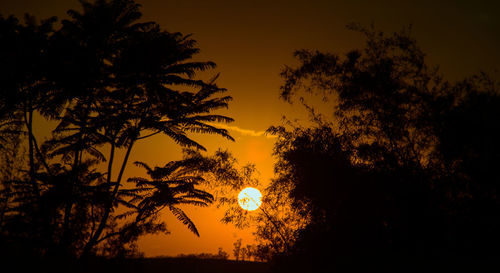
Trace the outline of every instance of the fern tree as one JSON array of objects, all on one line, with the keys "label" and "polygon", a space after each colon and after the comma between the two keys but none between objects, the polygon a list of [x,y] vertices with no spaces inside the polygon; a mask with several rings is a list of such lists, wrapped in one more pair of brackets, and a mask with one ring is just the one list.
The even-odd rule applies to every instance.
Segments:
[{"label": "fern tree", "polygon": [[[215,134],[233,140],[226,130],[215,127],[212,122],[231,122],[232,118],[212,113],[221,108],[226,108],[231,97],[223,95],[226,90],[215,85],[216,76],[208,82],[195,78],[196,73],[216,67],[213,62],[195,62],[190,59],[199,52],[195,41],[188,36],[164,31],[154,22],[140,22],[139,4],[129,0],[82,2],[82,11],[69,10],[69,20],[63,20],[61,29],[44,36],[48,45],[37,55],[49,60],[37,84],[47,88],[42,97],[31,93],[26,98],[45,98],[47,107],[28,107],[29,113],[40,113],[57,123],[50,139],[42,144],[38,144],[29,130],[29,173],[38,197],[45,206],[46,214],[40,216],[47,226],[40,255],[48,254],[74,256],[86,256],[96,252],[98,247],[111,243],[118,237],[113,235],[118,229],[121,236],[134,228],[121,225],[116,213],[125,184],[124,173],[134,146],[138,142],[159,134],[170,138],[182,147],[205,150],[201,144],[190,138],[189,133]],[[144,228],[153,214],[144,214],[134,223],[147,232],[153,232],[154,228]],[[181,218],[186,215],[171,203],[171,211]],[[27,128],[32,128],[30,115],[24,115]],[[121,150],[125,156],[119,158]],[[167,204],[172,200],[162,200]]]},{"label": "fern tree", "polygon": [[[2,213],[5,226],[2,236],[24,238],[34,238],[30,244],[30,249],[35,251],[41,247],[41,238],[48,233],[50,224],[45,213],[47,211],[42,197],[44,188],[40,180],[40,172],[48,172],[48,167],[35,136],[34,128],[34,117],[37,112],[46,118],[51,118],[61,105],[52,100],[53,94],[52,84],[45,74],[48,69],[49,63],[46,52],[49,46],[49,37],[53,31],[52,26],[54,18],[38,22],[32,16],[26,15],[23,23],[13,16],[6,18],[0,17],[0,58],[1,62],[0,71],[0,144],[1,153],[5,155],[11,154],[16,155],[18,151],[22,151],[21,147],[27,147],[26,161],[14,156],[1,163],[3,167],[15,165],[17,170],[9,170],[13,175],[4,176],[1,181],[2,199],[7,200],[5,209]],[[7,237],[6,245],[17,247],[23,243],[14,242]],[[27,145],[20,145],[24,140]]]},{"label": "fern tree", "polygon": [[200,163],[200,159],[187,158],[179,161],[171,161],[163,167],[150,168],[145,162],[135,162],[136,165],[145,168],[150,179],[138,177],[129,178],[128,181],[135,183],[135,189],[124,189],[119,192],[120,197],[133,197],[127,201],[120,198],[120,202],[129,207],[135,209],[124,215],[135,213],[135,222],[140,222],[157,215],[158,212],[165,208],[169,210],[191,231],[199,237],[199,233],[194,223],[185,213],[180,206],[183,205],[192,205],[204,207],[210,204],[214,201],[214,197],[206,191],[198,189],[199,185],[206,182],[199,169]]},{"label": "fern tree", "polygon": [[[83,2],[83,12],[69,11],[73,20],[63,21],[61,40],[75,45],[77,51],[89,55],[77,60],[70,68],[79,70],[81,66],[79,62],[83,60],[89,69],[84,71],[87,77],[78,80],[81,89],[74,93],[76,97],[68,107],[56,131],[57,135],[53,143],[57,144],[52,151],[53,155],[61,154],[72,155],[74,167],[78,165],[79,158],[84,154],[107,163],[104,186],[98,183],[95,187],[105,187],[108,193],[105,204],[101,209],[102,214],[83,250],[83,255],[87,254],[106,237],[106,230],[111,228],[109,222],[117,204],[117,198],[123,183],[123,174],[133,147],[136,142],[158,134],[164,134],[183,147],[205,149],[202,145],[188,137],[188,132],[217,134],[232,140],[226,130],[217,128],[206,122],[231,122],[230,118],[210,113],[215,110],[226,107],[230,96],[213,97],[226,90],[216,86],[214,81],[205,82],[194,78],[196,72],[206,70],[215,66],[213,62],[194,62],[188,61],[200,50],[195,47],[195,41],[178,33],[171,33],[164,31],[155,23],[137,23],[140,16],[139,5],[131,1],[99,1],[94,4]],[[109,154],[105,157],[98,147],[109,146]],[[121,149],[125,151],[124,157],[120,159],[116,157],[116,152]],[[112,174],[114,164],[118,164],[118,174]],[[71,202],[67,211],[71,213]]]}]

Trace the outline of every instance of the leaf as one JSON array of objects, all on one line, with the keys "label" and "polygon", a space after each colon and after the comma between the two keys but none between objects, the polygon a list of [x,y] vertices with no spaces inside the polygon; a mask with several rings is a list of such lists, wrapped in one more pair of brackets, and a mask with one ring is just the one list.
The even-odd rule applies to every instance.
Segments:
[{"label": "leaf", "polygon": [[153,171],[146,163],[139,161],[135,161],[134,164],[135,165],[139,167],[141,167],[145,169],[146,169],[147,173],[149,174],[153,172]]},{"label": "leaf", "polygon": [[174,215],[184,224],[188,227],[189,230],[199,237],[200,236],[198,231],[196,227],[189,217],[180,209],[178,208],[173,206],[169,206],[169,208]]}]

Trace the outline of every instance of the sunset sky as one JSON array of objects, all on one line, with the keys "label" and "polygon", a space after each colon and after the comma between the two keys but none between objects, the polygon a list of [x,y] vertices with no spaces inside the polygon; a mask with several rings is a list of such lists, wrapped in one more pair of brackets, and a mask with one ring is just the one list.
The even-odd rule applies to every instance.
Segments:
[{"label": "sunset sky", "polygon": [[[221,1],[144,0],[136,2],[142,4],[143,21],[156,21],[163,29],[173,32],[192,33],[201,51],[197,59],[217,62],[216,70],[201,76],[205,78],[220,72],[218,85],[227,89],[233,99],[228,110],[220,112],[235,119],[227,128],[236,141],[232,142],[217,137],[203,136],[198,138],[210,154],[220,147],[231,151],[241,164],[255,163],[263,185],[273,177],[273,159],[271,155],[274,139],[263,132],[270,126],[281,124],[282,115],[305,122],[308,117],[299,105],[291,105],[279,99],[280,71],[285,64],[294,65],[292,53],[298,49],[312,49],[342,53],[354,48],[363,48],[363,36],[344,28],[348,23],[357,22],[366,25],[374,23],[376,28],[385,32],[397,31],[409,24],[413,25],[413,33],[423,51],[427,53],[429,64],[438,65],[446,79],[456,80],[482,70],[500,80],[500,4],[493,1],[410,1],[371,1],[295,1]],[[186,212],[197,225],[200,235],[199,239],[167,212],[163,215],[171,234],[146,237],[140,240],[140,248],[147,256],[170,255],[206,252],[215,253],[220,246],[231,255],[234,242],[239,238],[243,238],[243,244],[253,244],[252,230],[239,230],[231,226],[220,223],[223,211],[214,207],[204,208],[186,208]],[[21,17],[26,12],[45,18],[56,15],[59,19],[67,18],[65,12],[69,9],[79,9],[77,0],[1,0],[0,13],[4,16],[11,14]],[[158,136],[135,146],[129,163],[138,160],[147,162],[151,165],[162,165],[171,160],[179,159],[181,149],[167,138]],[[130,163],[125,176],[134,176],[142,173]],[[43,135],[45,128],[39,128],[38,135]]]}]

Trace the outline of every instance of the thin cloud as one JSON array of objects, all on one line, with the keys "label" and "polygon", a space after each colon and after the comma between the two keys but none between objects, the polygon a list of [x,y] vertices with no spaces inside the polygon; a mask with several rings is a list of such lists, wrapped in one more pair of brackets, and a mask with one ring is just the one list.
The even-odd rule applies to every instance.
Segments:
[{"label": "thin cloud", "polygon": [[218,124],[212,123],[208,123],[213,126],[214,126],[239,133],[246,136],[260,137],[262,136],[268,138],[276,138],[277,136],[269,134],[268,133],[267,135],[265,131],[258,131],[247,129],[240,128],[236,126],[231,126],[224,124],[216,123]]}]

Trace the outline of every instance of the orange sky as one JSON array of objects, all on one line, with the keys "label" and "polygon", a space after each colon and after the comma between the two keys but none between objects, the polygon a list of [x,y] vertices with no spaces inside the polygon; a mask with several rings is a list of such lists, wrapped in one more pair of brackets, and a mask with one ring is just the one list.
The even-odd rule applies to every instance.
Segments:
[{"label": "orange sky", "polygon": [[[285,64],[293,64],[292,51],[303,48],[325,50],[341,53],[353,48],[363,46],[361,36],[345,29],[345,25],[351,22],[358,22],[366,25],[374,22],[378,29],[390,32],[412,23],[414,35],[432,64],[440,64],[441,72],[450,79],[457,79],[469,75],[482,69],[499,79],[500,59],[500,5],[489,1],[415,1],[413,5],[400,1],[326,1],[222,1],[145,0],[136,2],[143,4],[143,19],[156,21],[165,29],[172,32],[193,33],[202,51],[198,59],[214,61],[219,65],[214,72],[221,72],[218,85],[228,89],[228,94],[234,98],[229,110],[222,112],[236,120],[229,129],[236,141],[232,143],[221,138],[203,137],[200,141],[211,153],[220,147],[230,150],[242,164],[250,162],[255,163],[264,184],[272,177],[273,161],[271,155],[273,139],[260,134],[271,125],[280,124],[282,115],[305,120],[304,111],[297,106],[291,106],[279,100],[280,70]],[[219,246],[231,254],[234,241],[243,237],[243,244],[252,243],[251,230],[239,230],[218,222],[224,212],[213,207],[190,209],[185,210],[196,223],[201,236],[196,237],[168,213],[163,216],[171,232],[168,236],[148,236],[140,240],[140,248],[147,256],[168,255],[207,252],[215,253]],[[65,19],[65,11],[71,8],[79,8],[77,0],[1,0],[0,11],[2,15],[14,14],[20,17],[25,11],[42,18],[54,15]],[[180,149],[168,139],[154,136],[151,141],[140,143],[134,147],[129,163],[139,159],[154,165],[162,165],[171,160],[180,159]],[[130,164],[125,175],[132,176],[139,175],[138,170]]]}]

